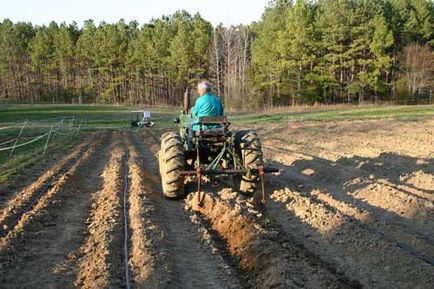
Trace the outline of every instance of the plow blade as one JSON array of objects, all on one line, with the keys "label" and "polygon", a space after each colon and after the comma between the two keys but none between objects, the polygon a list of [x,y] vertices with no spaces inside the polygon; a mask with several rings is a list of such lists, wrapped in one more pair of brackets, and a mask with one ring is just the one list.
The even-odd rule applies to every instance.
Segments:
[{"label": "plow blade", "polygon": [[261,185],[261,194],[262,196],[261,201],[264,207],[266,203],[265,184],[265,173],[278,173],[280,170],[276,168],[264,167],[258,167],[260,168],[252,169],[202,169],[198,168],[197,170],[181,171],[178,173],[182,176],[189,176],[193,175],[197,176],[197,199],[199,206],[202,206],[205,195],[201,193],[201,175],[241,175],[249,173],[259,174]]},{"label": "plow blade", "polygon": [[[203,175],[215,175],[236,174],[245,174],[249,172],[251,173],[260,174],[262,169],[249,169],[251,170],[243,169],[217,169],[215,170],[200,170],[200,174]],[[195,170],[192,170],[188,171],[179,171],[180,175],[186,176],[191,175],[197,175],[199,171]],[[265,173],[278,173],[280,169],[274,168],[263,168],[262,171]]]}]

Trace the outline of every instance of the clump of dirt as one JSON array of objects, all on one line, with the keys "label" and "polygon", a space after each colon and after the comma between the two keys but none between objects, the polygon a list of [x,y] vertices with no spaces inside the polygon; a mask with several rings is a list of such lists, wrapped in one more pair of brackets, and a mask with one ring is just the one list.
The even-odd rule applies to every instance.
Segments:
[{"label": "clump of dirt", "polygon": [[[430,173],[422,171],[423,170],[419,170],[409,174],[401,176],[400,180],[411,186],[417,190],[421,191],[421,190],[425,192],[422,196],[432,201],[434,201],[434,175]],[[430,164],[425,163],[421,163],[427,166]],[[434,171],[434,167],[432,167],[433,172]]]},{"label": "clump of dirt", "polygon": [[434,205],[432,201],[421,199],[417,195],[409,193],[397,186],[392,184],[386,180],[379,179],[355,191],[350,193],[349,195],[366,203],[372,206],[383,208],[390,212],[403,216],[410,219],[421,219],[429,217],[433,213],[432,209]]}]

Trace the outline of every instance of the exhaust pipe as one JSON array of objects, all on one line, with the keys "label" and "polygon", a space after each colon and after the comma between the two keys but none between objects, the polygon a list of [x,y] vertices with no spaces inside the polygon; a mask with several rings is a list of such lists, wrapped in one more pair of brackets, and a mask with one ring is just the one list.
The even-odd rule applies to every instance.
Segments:
[{"label": "exhaust pipe", "polygon": [[189,89],[187,88],[184,94],[184,101],[183,112],[184,114],[188,114],[190,109],[190,105],[191,103],[190,98]]}]

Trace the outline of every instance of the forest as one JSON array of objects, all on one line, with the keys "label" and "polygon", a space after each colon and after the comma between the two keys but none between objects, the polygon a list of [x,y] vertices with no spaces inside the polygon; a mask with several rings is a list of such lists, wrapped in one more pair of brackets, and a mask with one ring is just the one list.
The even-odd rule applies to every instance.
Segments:
[{"label": "forest", "polygon": [[194,96],[194,87],[198,80],[209,79],[214,85],[214,90],[222,99],[226,107],[234,109],[262,108],[288,105],[315,104],[398,102],[410,102],[432,100],[434,85],[434,5],[432,0],[329,0],[305,1],[276,0],[269,2],[260,20],[251,24],[226,27],[222,25],[214,26],[200,15],[181,11],[140,24],[136,21],[111,23],[86,21],[82,24],[52,22],[47,25],[39,26],[26,22],[14,23],[6,18],[0,24],[0,99],[19,102],[136,104],[159,105],[180,105],[182,96],[188,88]]}]

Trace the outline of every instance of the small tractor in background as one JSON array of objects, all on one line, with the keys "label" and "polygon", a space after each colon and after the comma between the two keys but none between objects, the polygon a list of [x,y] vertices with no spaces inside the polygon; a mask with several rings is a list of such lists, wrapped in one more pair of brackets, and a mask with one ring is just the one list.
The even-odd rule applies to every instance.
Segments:
[{"label": "small tractor in background", "polygon": [[230,130],[230,124],[226,116],[216,117],[200,117],[196,123],[200,129],[192,131],[192,117],[190,113],[190,100],[188,90],[184,96],[184,107],[180,116],[174,120],[179,128],[179,132],[169,132],[162,135],[159,156],[159,164],[163,193],[167,198],[178,199],[184,197],[184,181],[187,176],[196,176],[197,186],[197,200],[199,205],[203,205],[204,196],[201,192],[202,175],[221,175],[232,176],[234,189],[248,195],[253,196],[260,184],[262,205],[265,205],[266,200],[265,189],[265,173],[278,172],[278,169],[265,168],[260,140],[255,132],[251,130],[245,130],[234,132]]},{"label": "small tractor in background", "polygon": [[140,110],[138,111],[131,111],[131,129],[136,128],[141,128],[145,127],[150,128],[154,126],[155,124],[151,119],[151,112],[147,111]]}]

